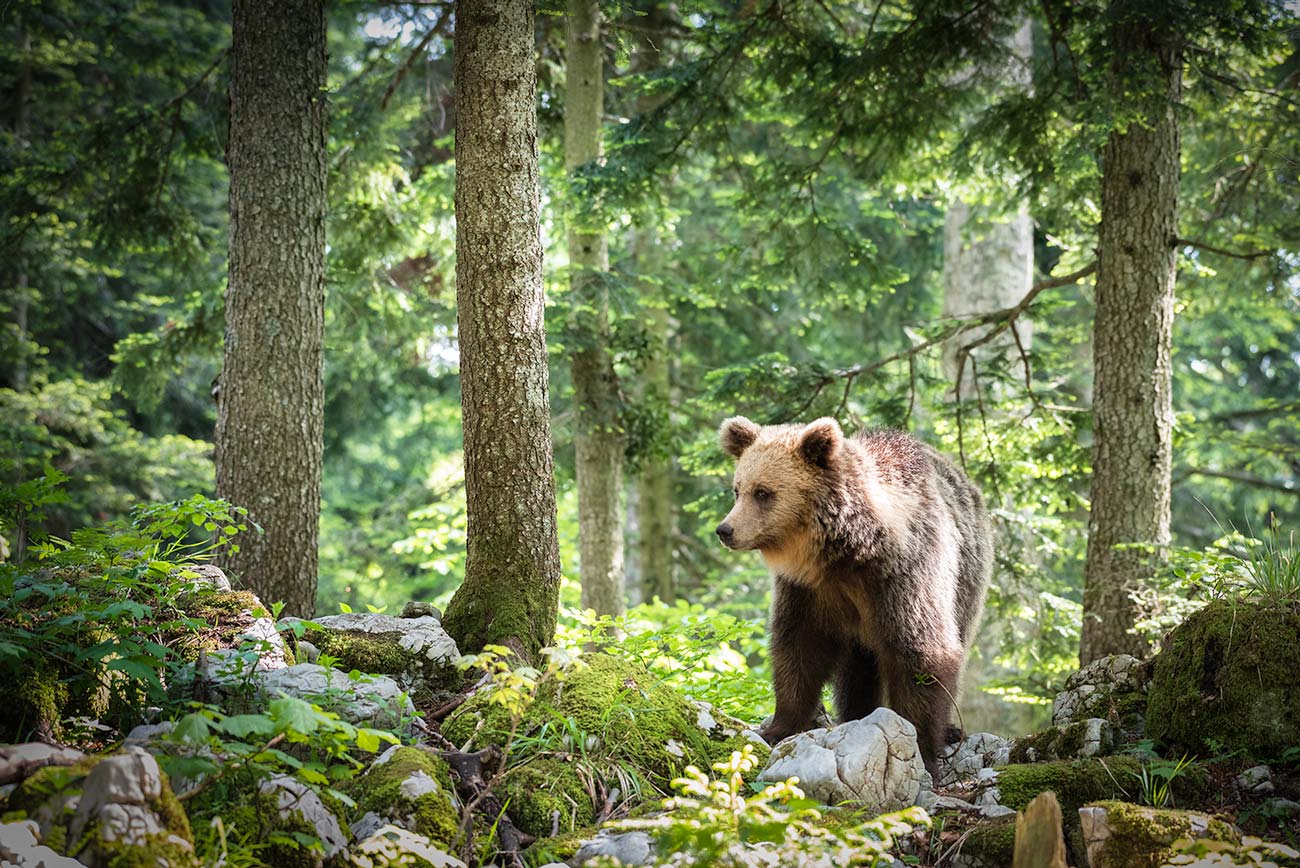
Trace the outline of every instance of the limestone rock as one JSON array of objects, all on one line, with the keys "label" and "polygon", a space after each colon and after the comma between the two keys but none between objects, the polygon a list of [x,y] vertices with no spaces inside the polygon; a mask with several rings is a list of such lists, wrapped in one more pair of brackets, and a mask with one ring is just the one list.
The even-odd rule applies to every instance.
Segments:
[{"label": "limestone rock", "polygon": [[1237,843],[1241,836],[1232,826],[1200,812],[1149,808],[1121,802],[1110,801],[1090,804],[1078,809],[1089,868],[1156,868],[1173,854],[1172,844],[1179,839],[1207,839]]},{"label": "limestone rock", "polygon": [[0,865],[15,868],[86,868],[83,864],[71,858],[61,855],[40,843],[38,825],[31,821],[0,824]]},{"label": "limestone rock", "polygon": [[14,784],[26,778],[41,768],[52,765],[63,766],[73,765],[85,759],[86,755],[81,751],[71,748],[54,746],[40,742],[33,742],[19,745],[0,746],[0,785]]},{"label": "limestone rock", "polygon": [[431,750],[411,746],[393,746],[380,755],[365,773],[343,785],[344,792],[355,801],[361,817],[352,827],[354,839],[362,840],[372,836],[382,826],[395,825],[437,841],[449,842],[456,836],[460,815],[460,807],[448,769],[444,761]]},{"label": "limestone rock", "polygon": [[948,746],[940,751],[937,758],[940,778],[935,785],[942,787],[952,786],[973,776],[982,769],[1006,765],[1010,760],[1012,741],[988,732],[973,733],[961,741]]},{"label": "limestone rock", "polygon": [[173,570],[172,575],[184,579],[189,589],[196,591],[205,590],[214,590],[220,592],[227,592],[232,591],[232,585],[228,577],[220,567],[212,564],[189,564]]},{"label": "limestone rock", "polygon": [[1140,733],[1144,720],[1146,696],[1150,683],[1150,665],[1130,655],[1120,654],[1099,658],[1068,677],[1064,690],[1054,698],[1052,723],[1057,726],[1065,726],[1092,718],[1107,719],[1118,725],[1126,734],[1136,735]]},{"label": "limestone rock", "polygon": [[649,834],[643,831],[615,832],[608,830],[601,830],[594,838],[582,844],[575,854],[570,864],[574,866],[581,866],[600,857],[616,858],[622,866],[639,866],[651,864],[655,852],[655,846]]},{"label": "limestone rock", "polygon": [[888,708],[879,708],[866,718],[793,736],[778,745],[759,777],[759,781],[776,782],[798,776],[800,787],[810,796],[829,805],[852,800],[877,813],[895,811],[915,804],[922,791],[929,788],[929,778],[918,749],[913,725]]},{"label": "limestone rock", "polygon": [[407,601],[401,610],[400,617],[404,619],[410,619],[424,617],[432,617],[441,622],[443,614],[437,607],[430,603],[417,601]]},{"label": "limestone rock", "polygon": [[40,840],[53,843],[59,850],[75,847],[75,851],[66,853],[90,868],[106,868],[111,864],[132,864],[146,854],[158,868],[190,868],[197,865],[189,825],[155,759],[142,749],[130,748],[121,753],[85,760],[71,767],[48,766],[25,780],[16,791],[9,807],[24,810],[37,827]]},{"label": "limestone rock", "polygon": [[440,849],[426,837],[417,833],[391,825],[386,825],[377,829],[354,847],[350,853],[351,863],[359,868],[394,868],[416,866],[432,868],[466,868],[465,863]]},{"label": "limestone rock", "polygon": [[[252,704],[259,705],[271,699],[287,696],[310,701],[338,714],[349,723],[384,729],[397,729],[414,714],[414,708],[409,698],[393,679],[383,676],[367,676],[354,681],[346,673],[314,664],[299,664],[291,667],[254,674],[254,693],[260,700]],[[227,686],[232,690],[240,685],[236,682]]]},{"label": "limestone rock", "polygon": [[390,676],[408,691],[426,688],[438,689],[449,686],[460,678],[460,673],[455,664],[460,655],[455,642],[442,627],[440,618],[432,614],[397,617],[385,614],[353,612],[320,617],[312,622],[320,627],[305,628],[303,638],[321,653],[337,658],[342,669]]},{"label": "limestone rock", "polygon": [[320,841],[323,850],[299,850],[301,857],[310,859],[319,868],[327,864],[347,848],[348,838],[343,832],[338,819],[326,806],[317,793],[300,781],[288,776],[279,775],[262,781],[259,786],[261,796],[273,798],[278,822],[285,831],[305,829]]},{"label": "limestone rock", "polygon": [[1247,769],[1236,777],[1236,785],[1245,792],[1263,795],[1272,793],[1274,789],[1271,770],[1267,765],[1258,765]]},{"label": "limestone rock", "polygon": [[1115,727],[1107,720],[1095,717],[1071,723],[1057,725],[1043,731],[1016,740],[1010,751],[1010,761],[1018,763],[1047,761],[1109,755],[1114,751],[1116,742]]}]

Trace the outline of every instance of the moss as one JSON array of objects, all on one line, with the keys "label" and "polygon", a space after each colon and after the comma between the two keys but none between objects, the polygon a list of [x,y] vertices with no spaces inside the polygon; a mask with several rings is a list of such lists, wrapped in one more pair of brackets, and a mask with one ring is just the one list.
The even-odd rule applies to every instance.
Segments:
[{"label": "moss", "polygon": [[56,737],[61,734],[60,721],[68,715],[64,712],[70,706],[70,691],[55,669],[38,663],[16,682],[0,691],[0,743],[19,743],[27,741],[32,733],[43,730]]},{"label": "moss", "polygon": [[1050,790],[1056,793],[1063,813],[1066,817],[1077,813],[1077,809],[1088,802],[1111,798],[1133,791],[1135,780],[1132,775],[1141,768],[1138,759],[1126,756],[1116,756],[1103,759],[1094,758],[1027,764],[1012,764],[999,770],[996,785],[1001,795],[1000,804],[1022,811],[1037,794]]},{"label": "moss", "polygon": [[262,605],[254,594],[248,591],[221,591],[203,590],[181,595],[176,606],[191,618],[202,620],[208,625],[204,628],[174,633],[166,636],[163,642],[175,650],[185,662],[194,662],[202,651],[212,651],[238,647],[240,636],[249,629],[255,619],[251,613]]},{"label": "moss", "polygon": [[517,542],[500,535],[494,540],[480,534],[476,549],[476,567],[469,571],[447,607],[441,624],[463,653],[475,653],[489,644],[499,644],[510,648],[524,660],[535,662],[541,649],[552,642],[559,595],[558,571],[546,576],[537,569],[535,557]]},{"label": "moss", "polygon": [[595,810],[590,793],[574,763],[555,758],[544,757],[534,760],[509,772],[503,780],[503,794],[508,801],[507,812],[520,829],[539,838],[550,836],[557,825],[560,832],[568,832],[592,824],[595,818]]},{"label": "moss", "polygon": [[126,845],[119,841],[106,841],[101,839],[98,848],[101,854],[100,864],[104,864],[108,868],[198,868],[200,863],[193,848],[170,839],[164,834],[145,839],[141,844]]},{"label": "moss", "polygon": [[964,860],[969,859],[980,865],[1001,868],[1012,864],[1015,840],[1015,816],[1007,816],[981,822],[969,828],[965,835],[960,852]]},{"label": "moss", "polygon": [[317,829],[297,812],[291,810],[284,816],[280,815],[278,793],[256,791],[213,812],[220,815],[227,830],[247,839],[246,844],[257,846],[258,857],[264,864],[278,868],[319,868],[322,859],[320,851],[299,845],[293,836],[298,835],[317,838]]},{"label": "moss", "polygon": [[[521,736],[537,732],[545,725],[562,727],[565,732],[577,731],[585,739],[595,739],[591,752],[636,769],[657,787],[664,788],[689,764],[706,770],[748,742],[742,734],[712,737],[697,725],[698,711],[685,698],[637,663],[604,654],[585,656],[586,668],[573,673],[561,683],[546,683],[518,729]],[[509,715],[498,705],[490,702],[484,692],[474,695],[443,724],[443,733],[457,744],[469,743],[474,747],[504,742],[510,731]],[[761,764],[768,752],[764,746],[754,745]]]},{"label": "moss", "polygon": [[1146,717],[1147,735],[1168,746],[1198,753],[1213,739],[1221,750],[1240,750],[1256,760],[1280,756],[1287,748],[1300,743],[1300,668],[1294,665],[1296,648],[1300,645],[1300,605],[1268,606],[1217,600],[1191,616],[1170,634],[1155,661]]},{"label": "moss", "polygon": [[358,631],[325,630],[321,631],[309,630],[303,638],[317,647],[321,653],[337,659],[337,667],[345,671],[356,670],[369,674],[400,675],[408,669],[412,661],[411,654],[399,645],[400,633],[366,633]]},{"label": "moss", "polygon": [[[1193,815],[1186,811],[1154,809],[1117,801],[1102,801],[1093,805],[1105,809],[1111,834],[1102,847],[1099,858],[1094,864],[1127,868],[1158,868],[1173,852],[1170,846],[1175,840],[1191,837]],[[1208,824],[1208,829],[1196,837],[1236,843],[1240,837],[1229,824],[1205,815],[1200,815]]]},{"label": "moss", "polygon": [[1016,740],[1010,752],[1010,762],[1021,763],[1077,757],[1086,742],[1088,724],[1086,720],[1045,729],[1039,732]]},{"label": "moss", "polygon": [[[363,775],[347,783],[342,790],[355,801],[357,816],[372,812],[389,819],[409,818],[409,822],[398,823],[445,846],[454,840],[461,816],[454,800],[454,787],[447,764],[433,752],[416,747],[400,747],[381,765],[373,766]],[[423,772],[438,784],[439,789],[409,801],[401,792],[401,784],[417,772]]]}]

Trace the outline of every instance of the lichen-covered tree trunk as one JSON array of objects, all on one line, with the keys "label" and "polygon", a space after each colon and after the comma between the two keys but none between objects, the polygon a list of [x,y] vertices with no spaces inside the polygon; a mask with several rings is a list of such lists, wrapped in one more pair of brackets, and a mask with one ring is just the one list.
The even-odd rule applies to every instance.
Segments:
[{"label": "lichen-covered tree trunk", "polygon": [[467,558],[465,579],[447,608],[443,625],[466,653],[490,643],[506,645],[527,659],[552,640],[556,622],[560,573],[550,425],[542,277],[533,4],[528,0],[460,0],[457,5],[454,72],[457,103],[455,146],[457,244],[456,269],[467,509]]},{"label": "lichen-covered tree trunk", "polygon": [[226,556],[226,566],[265,601],[284,600],[287,613],[309,617],[315,604],[323,425],[323,349],[326,180],[326,55],[323,0],[236,0],[233,9],[229,164],[231,223],[228,290],[226,296],[224,363],[220,381],[216,444],[217,495],[245,508],[265,532],[241,535],[239,551]]},{"label": "lichen-covered tree trunk", "polygon": [[1180,141],[1174,108],[1181,89],[1181,51],[1177,35],[1143,8],[1118,4],[1112,29],[1113,70],[1112,100],[1138,116],[1112,131],[1102,154],[1102,194],[1094,336],[1094,450],[1081,657],[1083,664],[1110,653],[1145,654],[1148,645],[1131,630],[1141,611],[1135,596],[1150,577],[1170,538],[1171,432],[1171,341],[1174,301]]},{"label": "lichen-covered tree trunk", "polygon": [[[676,596],[675,557],[674,458],[668,450],[656,447],[643,457],[638,478],[638,559],[643,600],[648,601],[656,597],[670,603]],[[657,284],[645,283],[641,288],[648,356],[642,374],[642,399],[648,407],[660,408],[662,424],[671,425],[671,319],[665,294]],[[631,67],[634,72],[644,74],[660,66],[669,17],[662,3],[650,3],[639,20],[641,30],[631,36],[634,41]],[[650,257],[659,250],[653,228],[637,229],[631,247],[638,274],[651,270]],[[637,101],[637,112],[644,115],[660,101],[658,97],[643,95]]]},{"label": "lichen-covered tree trunk", "polygon": [[[616,615],[624,611],[623,535],[621,502],[624,435],[621,426],[619,388],[610,347],[608,290],[605,279],[608,268],[607,243],[603,229],[582,218],[579,207],[571,214],[567,240],[571,274],[571,374],[574,388],[576,473],[578,491],[581,604],[601,614]],[[600,9],[596,0],[568,0],[566,18],[565,164],[569,173],[600,157],[603,102],[603,56]]]}]

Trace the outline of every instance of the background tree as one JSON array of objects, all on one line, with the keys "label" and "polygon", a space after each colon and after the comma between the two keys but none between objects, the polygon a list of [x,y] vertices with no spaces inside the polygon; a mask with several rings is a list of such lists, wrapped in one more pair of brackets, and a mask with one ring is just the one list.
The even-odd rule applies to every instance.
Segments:
[{"label": "background tree", "polygon": [[324,403],[323,361],[326,170],[325,131],[325,18],[322,0],[288,0],[284,4],[238,1],[233,16],[230,142],[229,148],[231,225],[224,364],[219,384],[216,450],[217,495],[245,508],[265,534],[249,536],[226,560],[226,566],[263,599],[285,601],[287,613],[309,617],[315,608]]},{"label": "background tree", "polygon": [[463,0],[457,6],[455,74],[458,113],[456,131],[456,268],[463,412],[468,553],[464,580],[447,608],[444,626],[465,652],[501,643],[528,659],[551,640],[556,624],[559,570],[543,311],[542,258],[538,227],[540,202],[537,147],[536,78],[533,51],[533,8],[530,0]]},{"label": "background tree", "polygon": [[[624,590],[622,498],[624,441],[620,411],[619,387],[609,343],[608,248],[598,209],[578,203],[584,198],[582,186],[575,183],[567,237],[570,270],[571,322],[566,338],[573,343],[571,367],[576,418],[574,436],[579,522],[582,605],[601,614],[620,614],[625,607]],[[565,167],[572,177],[584,166],[600,158],[604,101],[604,65],[600,7],[596,0],[569,0],[565,17],[566,75],[564,122]]]}]

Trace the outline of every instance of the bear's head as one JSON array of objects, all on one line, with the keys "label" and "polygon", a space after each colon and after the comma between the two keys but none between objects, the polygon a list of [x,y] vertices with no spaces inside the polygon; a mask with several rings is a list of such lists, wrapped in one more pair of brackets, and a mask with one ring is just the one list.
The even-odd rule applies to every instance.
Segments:
[{"label": "bear's head", "polygon": [[844,443],[842,431],[834,419],[822,418],[803,426],[759,426],[745,417],[734,417],[725,421],[719,430],[722,448],[736,459],[733,489],[736,503],[715,531],[723,544],[734,550],[762,550],[766,555],[801,545],[810,532],[815,515],[815,497],[825,489],[826,474],[833,472]]}]

